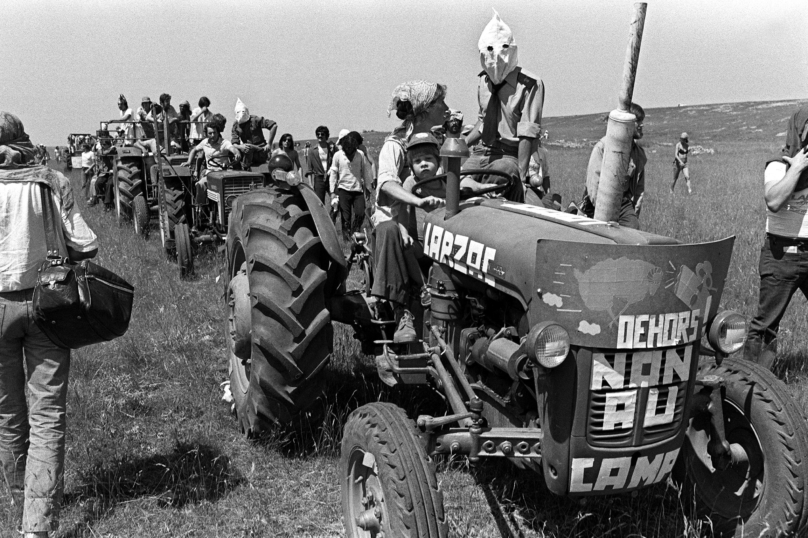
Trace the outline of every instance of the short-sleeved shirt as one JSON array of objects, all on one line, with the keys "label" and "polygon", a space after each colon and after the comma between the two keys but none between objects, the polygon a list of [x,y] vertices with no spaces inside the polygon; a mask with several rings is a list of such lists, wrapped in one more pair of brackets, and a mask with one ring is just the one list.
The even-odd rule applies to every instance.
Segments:
[{"label": "short-sleeved shirt", "polygon": [[689,146],[686,147],[680,142],[676,144],[675,154],[679,161],[684,165],[686,165],[689,152]]},{"label": "short-sleeved shirt", "polygon": [[235,122],[232,127],[231,136],[231,142],[234,144],[251,144],[261,146],[266,145],[266,139],[263,133],[263,129],[269,130],[277,124],[274,121],[258,116],[251,115],[248,121],[241,124]]},{"label": "short-sleeved shirt", "polygon": [[[124,138],[131,142],[135,137],[135,124],[131,123],[124,124],[118,124],[123,128],[124,132]],[[124,111],[120,111],[120,118],[129,118],[125,121],[131,122],[135,119],[132,115],[132,109],[128,108]]]},{"label": "short-sleeved shirt", "polygon": [[[498,131],[501,143],[514,148],[518,147],[519,137],[536,138],[541,135],[541,125],[544,96],[544,85],[541,79],[517,67],[506,76],[504,85],[497,94],[500,104],[501,111]],[[487,76],[483,71],[479,76],[478,91],[479,119],[483,122],[492,93],[492,88]]]},{"label": "short-sleeved shirt", "polygon": [[82,152],[81,159],[82,163],[82,167],[84,169],[93,167],[95,164],[95,154],[91,151]]},{"label": "short-sleeved shirt", "polygon": [[375,226],[387,221],[396,219],[402,207],[406,204],[389,196],[382,191],[382,186],[388,182],[394,182],[403,185],[402,176],[406,178],[410,172],[406,157],[406,139],[403,130],[397,130],[386,138],[379,154],[378,180],[376,190],[375,209],[371,217],[371,222]]},{"label": "short-sleeved shirt", "polygon": [[206,122],[209,122],[213,115],[209,110],[203,113],[201,107],[198,107],[193,110],[192,116],[199,114],[195,122],[190,123],[190,130],[189,139],[200,139],[206,137]]},{"label": "short-sleeved shirt", "polygon": [[233,151],[233,144],[222,138],[215,144],[211,144],[207,137],[194,148],[203,152],[205,156],[208,171],[221,171],[226,169],[228,164],[228,155]]},{"label": "short-sleeved shirt", "polygon": [[53,214],[62,217],[55,220],[61,227],[62,234],[56,234],[61,256],[67,256],[66,245],[78,252],[89,252],[98,248],[96,236],[83,219],[76,206],[70,181],[62,174],[43,165],[30,167],[0,168],[0,230],[4,231],[0,236],[0,292],[5,292],[29,289],[35,287],[38,268],[47,256],[46,238],[42,211],[41,182],[51,187],[51,199],[54,209]]},{"label": "short-sleeved shirt", "polygon": [[[787,199],[779,211],[774,212],[767,208],[766,232],[776,235],[791,238],[808,239],[808,183],[803,178],[808,179],[808,171],[802,176],[795,189]],[[764,178],[764,185],[768,186],[774,184],[783,179],[788,169],[786,163],[780,160],[775,160],[768,163],[765,169]]]},{"label": "short-sleeved shirt", "polygon": [[[645,167],[647,159],[644,149],[634,141],[631,148],[629,166],[627,172],[626,189],[622,198],[629,199],[635,205],[644,192],[645,180]],[[600,177],[605,145],[605,136],[593,148],[587,169],[586,184],[587,193],[592,202],[596,205],[596,200]]]}]

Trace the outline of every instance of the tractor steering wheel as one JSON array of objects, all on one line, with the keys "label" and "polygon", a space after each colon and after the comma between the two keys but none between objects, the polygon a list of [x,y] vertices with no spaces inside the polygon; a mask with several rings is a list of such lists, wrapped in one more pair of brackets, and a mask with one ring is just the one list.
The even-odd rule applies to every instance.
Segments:
[{"label": "tractor steering wheel", "polygon": [[[514,176],[502,171],[487,169],[470,169],[461,171],[461,176],[472,175],[480,176],[485,175],[499,176],[507,179],[507,183],[493,185],[475,192],[468,188],[461,188],[460,195],[461,200],[483,195],[487,194],[503,192],[509,189],[514,184]],[[420,180],[413,185],[412,193],[421,198],[428,195],[425,193],[419,192],[419,188],[429,183],[447,178],[448,174],[443,174],[430,178]]]}]

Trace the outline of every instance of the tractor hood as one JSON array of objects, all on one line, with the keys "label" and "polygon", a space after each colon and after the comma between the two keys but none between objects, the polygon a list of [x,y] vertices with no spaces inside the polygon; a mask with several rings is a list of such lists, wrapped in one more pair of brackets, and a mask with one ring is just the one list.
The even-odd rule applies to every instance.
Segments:
[{"label": "tractor hood", "polygon": [[[471,276],[519,300],[529,313],[531,325],[546,320],[558,321],[567,329],[574,344],[615,348],[620,315],[683,312],[682,301],[692,307],[697,300],[687,294],[688,285],[695,286],[699,304],[712,316],[718,306],[731,255],[733,239],[694,245],[683,245],[673,239],[591,219],[534,206],[505,201],[475,198],[463,203],[458,214],[445,221],[442,209],[429,214],[424,223],[424,250],[426,255],[460,273]],[[704,304],[707,296],[712,297],[710,304]]]}]

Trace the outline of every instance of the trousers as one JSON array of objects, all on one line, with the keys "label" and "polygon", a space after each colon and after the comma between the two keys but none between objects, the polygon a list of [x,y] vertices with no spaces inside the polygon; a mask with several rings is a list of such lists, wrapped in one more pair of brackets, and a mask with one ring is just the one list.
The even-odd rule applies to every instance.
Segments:
[{"label": "trousers", "polygon": [[[472,169],[489,169],[504,172],[512,176],[514,181],[509,188],[500,194],[505,199],[515,202],[525,202],[525,191],[520,176],[517,156],[507,153],[500,149],[487,147],[480,144],[472,148],[471,155],[463,165],[461,172]],[[505,178],[493,175],[473,178],[479,183],[505,183]]]},{"label": "trousers", "polygon": [[759,265],[760,284],[758,310],[751,322],[744,348],[744,358],[768,368],[772,366],[776,357],[779,326],[786,309],[794,293],[799,289],[808,299],[808,252],[786,252],[789,248],[772,241],[767,237],[761,250]]},{"label": "trousers", "polygon": [[[34,323],[32,306],[33,289],[0,293],[0,462],[4,481],[14,498],[24,497],[22,530],[26,532],[55,531],[64,487],[64,472],[67,392],[70,360],[70,350],[57,348]],[[25,393],[26,386],[29,393],[27,400]]]},{"label": "trousers", "polygon": [[337,189],[340,215],[342,223],[342,229],[344,240],[349,241],[353,233],[361,230],[361,226],[364,219],[365,207],[365,200],[363,192],[357,191],[349,191],[342,189]]}]

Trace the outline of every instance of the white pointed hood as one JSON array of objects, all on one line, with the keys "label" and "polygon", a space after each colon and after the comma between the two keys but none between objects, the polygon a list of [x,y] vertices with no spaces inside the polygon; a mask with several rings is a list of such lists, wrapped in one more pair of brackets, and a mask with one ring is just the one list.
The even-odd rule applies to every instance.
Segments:
[{"label": "white pointed hood", "polygon": [[235,111],[236,123],[241,124],[249,120],[250,114],[248,109],[244,103],[237,97],[237,102],[235,106]]},{"label": "white pointed hood", "polygon": [[478,43],[480,54],[481,65],[494,85],[502,82],[508,74],[518,66],[518,56],[517,47],[511,29],[501,19],[498,13],[494,9],[494,16],[484,29]]}]

